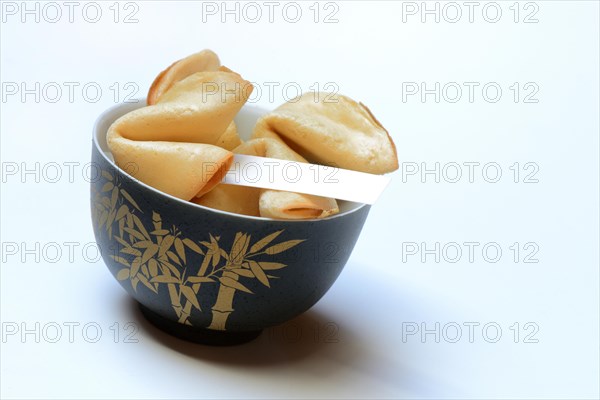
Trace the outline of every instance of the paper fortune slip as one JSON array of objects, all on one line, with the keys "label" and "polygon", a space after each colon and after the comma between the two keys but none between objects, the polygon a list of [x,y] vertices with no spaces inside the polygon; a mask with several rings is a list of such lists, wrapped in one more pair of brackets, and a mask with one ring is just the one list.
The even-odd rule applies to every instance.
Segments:
[{"label": "paper fortune slip", "polygon": [[368,204],[374,204],[389,182],[389,177],[327,166],[254,156],[235,154],[232,166],[226,174],[222,182],[227,184],[238,185],[308,194]]}]

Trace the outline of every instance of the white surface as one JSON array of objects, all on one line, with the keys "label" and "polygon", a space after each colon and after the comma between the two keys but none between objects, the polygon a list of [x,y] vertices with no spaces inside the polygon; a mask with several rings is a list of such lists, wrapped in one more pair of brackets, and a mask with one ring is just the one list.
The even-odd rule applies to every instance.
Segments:
[{"label": "white surface", "polygon": [[[362,398],[599,398],[598,114],[599,58],[598,2],[536,1],[538,24],[513,23],[512,2],[500,3],[503,13],[498,24],[485,22],[478,7],[472,24],[465,18],[454,24],[445,21],[421,23],[418,14],[402,22],[403,2],[338,2],[337,24],[314,23],[310,3],[302,3],[302,21],[288,24],[276,11],[274,23],[220,22],[218,16],[202,21],[202,2],[137,2],[137,24],[114,23],[110,3],[102,3],[103,18],[95,24],[84,21],[78,7],[70,24],[66,7],[63,18],[55,24],[3,14],[1,45],[1,82],[33,83],[96,82],[104,91],[97,103],[86,102],[78,89],[69,103],[66,89],[60,102],[48,103],[49,92],[36,103],[33,97],[10,96],[1,102],[1,150],[3,173],[14,166],[32,168],[39,162],[41,175],[3,175],[1,199],[2,260],[0,306],[3,331],[0,356],[2,398]],[[440,162],[450,179],[454,162],[498,163],[503,173],[499,183],[487,183],[478,172],[471,184],[465,175],[458,183],[435,182],[397,173],[371,214],[348,265],[330,292],[308,313],[285,327],[271,330],[247,346],[222,349],[191,345],[168,337],[148,325],[100,261],[94,262],[80,250],[94,240],[89,215],[89,187],[81,172],[89,160],[91,127],[96,117],[115,102],[110,86],[116,81],[121,89],[117,101],[123,101],[127,82],[136,83],[142,96],[156,73],[176,59],[203,48],[215,49],[224,63],[264,87],[258,103],[272,107],[284,101],[280,86],[295,81],[304,90],[334,81],[341,92],[366,103],[394,137],[405,173],[415,164]],[[498,82],[504,93],[497,103],[486,102],[478,91],[472,103],[464,98],[456,103],[411,97],[402,102],[402,82],[441,82]],[[405,253],[415,244],[481,242],[471,264],[463,244],[463,259],[451,264],[454,247],[437,264],[430,254],[425,261]],[[536,83],[538,104],[515,103],[509,86],[519,81],[523,96],[526,82]],[[404,337],[407,329],[425,323],[432,329],[438,321],[444,336],[436,343],[434,335]],[[479,249],[493,241],[503,250],[497,263],[486,262]],[[490,322],[500,325],[502,336],[497,343],[487,343],[480,328]],[[514,183],[511,165],[520,162],[520,180],[537,165],[537,183]],[[80,330],[86,322],[103,329],[98,343],[88,343]],[[11,327],[34,329],[39,322],[41,338],[6,334]],[[523,263],[528,241],[538,246],[537,263]],[[136,343],[125,343],[126,323],[134,322]],[[270,104],[265,82],[281,82]],[[453,322],[463,327],[463,337],[452,344]],[[536,343],[524,343],[524,335],[537,325]],[[465,323],[479,323],[471,344]],[[520,2],[519,21],[535,9]],[[50,344],[56,324],[62,327],[63,337]],[[519,263],[513,261],[512,243],[520,242]],[[65,323],[78,323],[71,343]],[[62,178],[53,184],[56,164],[61,165]],[[120,336],[116,342],[110,326],[119,323]],[[514,322],[520,323],[518,344],[514,342]],[[65,243],[77,242],[71,259]],[[75,163],[70,181],[65,161]],[[320,5],[320,19],[333,10]],[[52,263],[57,245],[63,256]],[[296,329],[302,334],[298,342],[291,339]],[[38,244],[38,254],[23,252]]]}]

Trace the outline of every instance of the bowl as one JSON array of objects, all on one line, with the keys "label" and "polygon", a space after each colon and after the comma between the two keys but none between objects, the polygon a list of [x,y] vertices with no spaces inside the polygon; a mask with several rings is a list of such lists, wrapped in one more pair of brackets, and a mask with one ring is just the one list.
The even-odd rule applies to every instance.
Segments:
[{"label": "bowl", "polygon": [[[278,220],[240,215],[213,209],[181,200],[159,191],[135,179],[135,165],[116,166],[106,143],[106,134],[109,127],[117,118],[146,104],[144,98],[136,103],[121,104],[107,110],[99,117],[94,126],[92,151],[91,210],[94,233],[105,264],[120,284],[139,304],[144,316],[160,329],[183,339],[211,345],[227,345],[243,343],[257,337],[263,329],[286,322],[311,308],[332,286],[349,258],[370,209],[370,205],[340,201],[340,213],[323,219],[299,220]],[[257,119],[268,111],[246,104],[235,119],[241,138],[248,138]]]}]

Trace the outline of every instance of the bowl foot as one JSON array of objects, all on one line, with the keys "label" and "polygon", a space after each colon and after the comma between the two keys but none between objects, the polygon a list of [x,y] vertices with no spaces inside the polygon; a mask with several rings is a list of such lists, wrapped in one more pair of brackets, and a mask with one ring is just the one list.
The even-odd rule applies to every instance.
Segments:
[{"label": "bowl foot", "polygon": [[262,332],[262,330],[238,332],[234,331],[218,331],[210,329],[195,327],[178,323],[163,317],[149,309],[140,303],[138,303],[142,313],[148,321],[161,330],[174,336],[181,339],[196,343],[215,346],[228,346],[242,344],[250,341],[258,337]]}]

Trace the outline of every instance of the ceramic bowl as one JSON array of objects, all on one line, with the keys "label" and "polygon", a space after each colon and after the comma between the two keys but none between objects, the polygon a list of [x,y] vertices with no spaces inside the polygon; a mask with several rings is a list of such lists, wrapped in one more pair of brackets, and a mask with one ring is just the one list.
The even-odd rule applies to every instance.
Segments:
[{"label": "ceramic bowl", "polygon": [[[119,105],[104,112],[96,122],[93,133],[92,162],[95,172],[91,184],[91,208],[94,233],[105,263],[112,274],[125,290],[138,302],[144,315],[156,326],[178,337],[197,342],[216,345],[237,344],[256,338],[264,328],[280,324],[297,316],[312,307],[334,283],[349,258],[369,211],[368,205],[340,201],[340,213],[324,219],[294,221],[245,216],[212,209],[178,199],[157,190],[135,179],[135,166],[116,167],[106,143],[106,133],[111,123],[124,114],[145,104],[145,99],[136,103]],[[235,119],[240,135],[247,138],[258,117],[267,111],[247,104]]]}]

